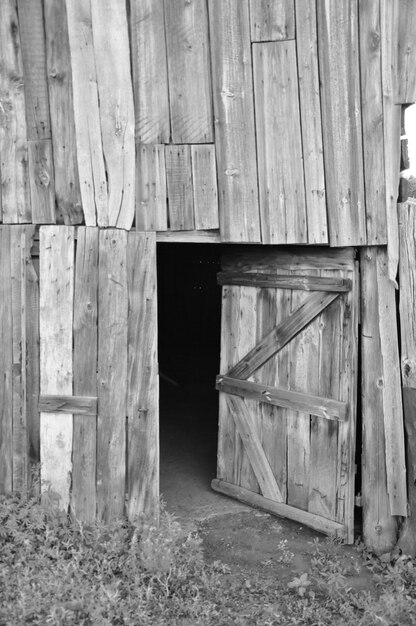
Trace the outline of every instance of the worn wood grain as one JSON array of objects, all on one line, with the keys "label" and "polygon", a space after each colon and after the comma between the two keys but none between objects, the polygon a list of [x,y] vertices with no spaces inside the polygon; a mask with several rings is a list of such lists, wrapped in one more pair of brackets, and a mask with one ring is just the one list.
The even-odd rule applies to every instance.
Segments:
[{"label": "worn wood grain", "polygon": [[170,124],[166,44],[163,0],[131,0],[130,5],[130,15],[133,77],[135,102],[135,135],[137,143],[148,144],[169,143],[170,136]]},{"label": "worn wood grain", "polygon": [[414,34],[416,29],[416,4],[411,0],[399,0],[397,9],[399,18],[398,27],[397,74],[397,82],[395,98],[395,103],[406,104],[414,103],[416,100],[416,78],[414,69],[416,64],[416,46]]},{"label": "worn wood grain", "polygon": [[[72,228],[64,226],[41,226],[40,232],[40,390],[43,395],[65,394],[72,395],[73,373],[72,360],[74,276],[74,232]],[[42,489],[46,491],[49,486],[59,497],[58,507],[66,512],[69,506],[72,465],[72,451],[73,423],[72,416],[52,413],[41,413],[40,422],[40,436]]]},{"label": "worn wood grain", "polygon": [[126,453],[127,335],[128,304],[126,255],[127,233],[120,230],[108,229],[99,233],[99,266],[98,309],[100,313],[98,322],[98,403],[97,450],[97,516],[107,522],[123,515],[124,511],[126,468],[125,459]]},{"label": "worn wood grain", "polygon": [[400,530],[400,535],[396,547],[400,550],[402,555],[416,556],[416,451],[415,447],[416,439],[416,389],[411,387],[403,387],[404,416],[405,423],[406,441],[407,479],[409,516],[404,520]]},{"label": "worn wood grain", "polygon": [[229,272],[219,272],[217,275],[217,281],[219,285],[227,284],[232,285],[243,285],[257,287],[261,287],[293,289],[298,289],[306,291],[320,291],[343,292],[351,290],[351,281],[337,276],[325,277],[310,275],[278,274],[251,272]]},{"label": "worn wood grain", "polygon": [[85,416],[95,416],[97,413],[97,397],[83,396],[49,395],[41,395],[39,398],[39,409],[41,412],[60,413],[64,413],[75,414]]},{"label": "worn wood grain", "polygon": [[0,479],[0,493],[4,494],[12,492],[13,486],[13,414],[12,410],[13,402],[12,371],[13,353],[12,320],[11,274],[10,259],[10,226],[0,226],[0,337],[2,349],[0,351]]},{"label": "worn wood grain", "polygon": [[136,148],[137,155],[136,168],[136,229],[140,231],[162,231],[167,230],[167,196],[166,179],[165,156],[165,149],[164,145],[157,145],[139,144]]},{"label": "worn wood grain", "polygon": [[328,232],[325,181],[324,171],[322,125],[320,95],[319,90],[318,45],[316,11],[316,0],[305,2],[301,0],[295,0],[297,66],[299,86],[299,96],[305,188],[305,195],[307,215],[308,243],[313,244],[321,244],[328,243]]},{"label": "worn wood grain", "polygon": [[409,198],[408,202],[399,205],[400,262],[399,269],[400,290],[399,295],[401,353],[401,361],[402,383],[404,387],[416,388],[416,350],[415,343],[416,311],[414,306],[416,283],[416,222],[415,218],[416,200]]},{"label": "worn wood grain", "polygon": [[166,164],[167,193],[168,197],[168,212],[169,228],[172,230],[193,230],[195,226],[194,221],[193,189],[192,182],[191,150],[189,145],[182,145],[178,146],[166,146],[165,160]]},{"label": "worn wood grain", "polygon": [[40,417],[38,409],[38,400],[40,388],[39,319],[39,280],[34,264],[33,260],[28,253],[26,261],[26,279],[24,287],[26,292],[24,297],[26,302],[26,387],[27,391],[26,398],[26,407],[29,444],[29,459],[31,467],[40,463]]},{"label": "worn wood grain", "polygon": [[261,225],[263,243],[274,244],[308,242],[304,180],[299,174],[303,169],[302,152],[295,41],[288,42],[253,44],[253,64],[255,101]]},{"label": "worn wood grain", "polygon": [[255,42],[262,41],[277,41],[295,38],[295,25],[294,0],[276,0],[272,3],[267,0],[250,0],[251,40]]},{"label": "worn wood grain", "polygon": [[383,92],[382,87],[380,1],[376,0],[359,1],[361,99],[363,136],[365,191],[367,232],[367,244],[372,245],[378,245],[387,243],[384,143]]},{"label": "worn wood grain", "polygon": [[74,115],[76,134],[76,142],[77,158],[82,204],[86,226],[95,226],[97,222],[97,215],[107,215],[108,205],[107,185],[103,152],[97,81],[92,26],[91,3],[80,0],[72,0],[66,3],[72,74]]},{"label": "worn wood grain", "polygon": [[66,6],[65,0],[44,0],[44,13],[46,44],[46,63],[49,99],[55,190],[57,221],[69,225],[78,224],[83,221],[83,214],[79,183],[77,162],[71,67],[71,61],[68,34]]},{"label": "worn wood grain", "polygon": [[156,233],[157,242],[186,243],[205,243],[216,244],[221,243],[220,234],[218,230],[201,231],[193,230],[191,231],[165,231]]},{"label": "worn wood grain", "polygon": [[214,0],[208,1],[210,23],[211,55],[213,78],[213,95],[215,122],[215,130],[220,208],[220,227],[222,240],[228,242],[260,242],[260,218],[259,214],[255,131],[248,0],[233,0],[219,3]]},{"label": "worn wood grain", "polygon": [[30,189],[32,213],[32,222],[36,224],[52,224],[56,222],[55,207],[55,198],[53,166],[52,143],[50,139],[44,140],[27,141],[28,149],[28,172],[30,184]]},{"label": "worn wood grain", "polygon": [[124,0],[91,0],[91,8],[95,64],[97,76],[101,133],[108,191],[108,211],[98,210],[97,220],[99,226],[114,226],[130,230],[134,218],[135,184],[134,106],[132,81],[130,67],[130,51],[126,7]]},{"label": "worn wood grain", "polygon": [[127,401],[128,431],[127,453],[128,463],[128,516],[131,521],[141,515],[157,517],[159,504],[159,401],[157,347],[157,295],[156,272],[156,239],[154,233],[146,234],[133,232],[128,235],[127,267],[128,275],[129,307],[128,330],[128,378]]},{"label": "worn wood grain", "polygon": [[366,243],[366,223],[363,166],[363,159],[359,73],[358,9],[356,0],[341,0],[335,3],[319,1],[317,5],[319,52],[319,69],[321,92],[324,157],[330,246],[343,246],[362,245]]},{"label": "worn wood grain", "polygon": [[25,109],[25,95],[23,85],[23,65],[15,0],[4,0],[0,5],[0,56],[2,64],[0,76],[0,221],[7,223],[31,222],[31,214],[29,184],[27,147],[26,142],[27,135]]},{"label": "worn wood grain", "polygon": [[199,145],[191,147],[192,176],[193,188],[193,196],[195,220],[195,229],[200,230],[219,229],[218,196],[215,150],[215,145]]},{"label": "worn wood grain", "polygon": [[173,143],[205,143],[212,142],[214,138],[213,127],[211,77],[207,6],[206,0],[195,0],[191,2],[183,2],[183,0],[164,0],[168,72],[169,97],[172,139]]}]

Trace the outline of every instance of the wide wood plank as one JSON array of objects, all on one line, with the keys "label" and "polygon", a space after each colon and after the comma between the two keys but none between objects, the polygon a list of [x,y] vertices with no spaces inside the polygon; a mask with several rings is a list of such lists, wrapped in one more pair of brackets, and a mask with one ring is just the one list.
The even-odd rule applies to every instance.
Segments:
[{"label": "wide wood plank", "polygon": [[[40,230],[40,393],[46,395],[64,394],[71,395],[73,380],[72,351],[73,341],[74,257],[74,229],[64,226],[42,226]],[[48,486],[59,495],[59,508],[64,511],[68,511],[72,468],[72,454],[73,420],[71,415],[48,413],[41,413],[40,424],[40,436],[42,489],[46,490]]]},{"label": "wide wood plank", "polygon": [[97,413],[97,397],[81,396],[51,395],[41,395],[39,398],[39,409],[41,412],[60,413],[76,413],[83,416],[95,416]]},{"label": "wide wood plank", "polygon": [[191,147],[192,176],[193,186],[193,194],[195,221],[195,229],[200,230],[219,229],[218,196],[215,150],[215,145],[199,145]]},{"label": "wide wood plank", "polygon": [[364,164],[367,235],[367,244],[372,245],[378,245],[387,243],[386,210],[385,168],[384,159],[384,138],[383,97],[381,75],[381,41],[380,0],[367,0],[359,2],[360,46],[360,65]]},{"label": "wide wood plank", "polygon": [[330,245],[335,246],[361,245],[366,243],[366,223],[363,166],[363,158],[358,48],[358,29],[357,0],[340,0],[336,3],[319,1],[318,6],[319,70],[321,89],[323,140]]},{"label": "wide wood plank", "polygon": [[267,0],[250,0],[251,40],[255,42],[262,41],[277,41],[295,38],[295,25],[294,0],[274,0],[274,3]]},{"label": "wide wood plank", "polygon": [[128,379],[127,402],[128,430],[127,455],[128,461],[128,517],[132,521],[140,515],[157,516],[159,504],[159,388],[157,349],[157,296],[156,273],[156,241],[154,233],[145,234],[132,232],[128,236],[127,263],[129,299],[128,337]]},{"label": "wide wood plank", "polygon": [[255,92],[258,168],[262,241],[267,244],[302,243],[308,241],[305,197],[304,178],[299,174],[303,168],[295,41],[285,42],[253,44],[253,65]]},{"label": "wide wood plank", "polygon": [[354,270],[354,248],[339,249],[333,248],[315,248],[311,246],[302,246],[282,247],[278,249],[278,255],[275,248],[264,246],[252,246],[245,248],[237,245],[233,246],[227,246],[222,255],[222,270],[227,271],[264,271],[284,273],[295,271],[302,274],[316,269],[339,269]]},{"label": "wide wood plank", "polygon": [[191,158],[191,152],[189,144],[180,146],[166,146],[166,152],[165,156],[167,185],[169,229],[173,230],[194,230],[194,213]]},{"label": "wide wood plank", "polygon": [[416,64],[416,46],[414,34],[416,29],[416,4],[411,0],[399,0],[397,9],[399,17],[398,28],[397,73],[397,84],[395,98],[395,103],[406,104],[414,103],[416,100],[416,78],[414,69]]},{"label": "wide wood plank", "polygon": [[261,287],[291,289],[298,289],[308,291],[320,291],[343,292],[351,290],[351,280],[337,277],[324,277],[311,275],[275,274],[252,272],[219,272],[217,275],[217,281],[219,285],[229,284],[230,285],[243,285],[257,287]]},{"label": "wide wood plank", "polygon": [[281,492],[262,448],[261,443],[256,430],[252,423],[252,417],[244,401],[236,396],[227,396],[226,400],[228,407],[237,427],[238,432],[243,442],[244,447],[259,484],[263,496],[277,502],[282,502],[283,500]]},{"label": "wide wood plank", "polygon": [[99,266],[98,309],[100,313],[98,323],[98,417],[97,440],[97,514],[100,519],[107,522],[123,515],[124,511],[126,467],[126,422],[127,408],[126,404],[127,386],[127,329],[128,307],[126,254],[127,240],[127,233],[120,230],[108,229],[99,233]]},{"label": "wide wood plank", "polygon": [[218,179],[220,206],[220,227],[222,240],[229,242],[260,242],[260,223],[258,197],[257,168],[250,39],[248,0],[231,0],[219,3],[215,0],[208,0],[209,13],[213,80],[213,93]]},{"label": "wide wood plank", "polygon": [[26,141],[27,135],[25,109],[25,95],[23,87],[23,66],[19,32],[16,27],[18,23],[15,0],[5,0],[0,3],[0,56],[2,64],[2,70],[0,74],[0,99],[3,103],[0,114],[0,220],[4,223],[31,222],[31,209],[30,204],[27,148]]},{"label": "wide wood plank", "polygon": [[55,212],[55,198],[53,166],[52,143],[50,139],[42,140],[28,141],[28,172],[30,183],[30,189],[32,213],[32,222],[36,224],[42,224],[55,223],[56,219]]},{"label": "wide wood plank", "polygon": [[324,171],[322,125],[319,86],[318,53],[318,45],[316,11],[316,0],[295,0],[296,22],[296,43],[301,123],[304,174],[305,180],[305,194],[307,214],[308,242],[312,244],[319,244],[328,243],[328,235],[326,197]]},{"label": "wide wood plank", "polygon": [[13,352],[12,317],[11,276],[10,253],[10,226],[0,226],[0,339],[2,348],[0,352],[0,494],[11,493],[13,486],[13,414],[12,410],[13,402],[12,372]]},{"label": "wide wood plank", "polygon": [[107,185],[103,152],[96,71],[93,40],[91,7],[90,2],[85,3],[81,0],[72,0],[66,3],[67,13],[73,87],[73,100],[76,137],[76,145],[78,169],[82,202],[86,226],[95,226],[97,222],[97,214],[106,216],[108,209]]},{"label": "wide wood plank", "polygon": [[213,124],[208,20],[206,0],[195,0],[191,2],[183,2],[183,0],[165,0],[164,4],[168,70],[169,100],[173,143],[207,143],[213,141]]},{"label": "wide wood plank", "polygon": [[292,314],[279,324],[261,341],[234,366],[228,371],[227,376],[235,378],[247,379],[270,358],[280,350],[307,325],[336,299],[339,295],[334,293],[324,294],[317,292],[309,296],[299,307],[294,310]]},{"label": "wide wood plank", "polygon": [[130,15],[133,77],[135,102],[135,134],[137,143],[169,143],[170,135],[170,123],[165,29],[163,0],[131,0],[130,5]]},{"label": "wide wood plank", "polygon": [[102,142],[108,189],[108,213],[98,210],[97,220],[99,226],[114,226],[130,230],[134,217],[135,187],[135,159],[133,90],[130,66],[130,53],[126,6],[125,0],[91,0],[91,8],[95,64],[97,75]]},{"label": "wide wood plank", "polygon": [[50,109],[53,161],[55,180],[55,192],[57,216],[57,221],[69,225],[78,224],[83,221],[83,216],[77,166],[76,146],[70,53],[67,22],[66,4],[65,0],[44,0],[45,35],[46,39],[46,58],[47,74]]},{"label": "wide wood plank", "polygon": [[155,145],[139,144],[136,148],[137,155],[136,170],[136,229],[140,231],[162,231],[167,230],[167,193],[166,182],[165,149],[164,145]]},{"label": "wide wood plank", "polygon": [[299,411],[306,412],[331,420],[345,421],[347,414],[347,403],[328,398],[316,396],[308,393],[302,393],[288,390],[253,382],[231,378],[232,377],[219,375],[217,378],[216,387],[219,391],[253,399],[268,404],[290,409],[294,411]]}]

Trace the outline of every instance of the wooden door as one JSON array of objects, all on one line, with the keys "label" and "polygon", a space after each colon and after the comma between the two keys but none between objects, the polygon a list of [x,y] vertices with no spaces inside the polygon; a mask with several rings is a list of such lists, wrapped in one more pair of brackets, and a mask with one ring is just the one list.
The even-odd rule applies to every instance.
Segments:
[{"label": "wooden door", "polygon": [[353,250],[261,249],[257,246],[248,250],[232,247],[223,257],[222,271],[217,278],[223,287],[222,306],[221,373],[217,378],[220,402],[217,479],[211,483],[214,489],[250,504],[292,519],[326,533],[341,536],[353,542],[355,424],[356,411],[358,279]]},{"label": "wooden door", "polygon": [[130,519],[142,514],[157,514],[159,481],[158,436],[157,314],[156,309],[156,253],[155,234],[89,227],[44,226],[40,228],[39,254],[40,258],[40,393],[39,408],[41,412],[40,438],[42,478],[58,498],[60,508],[71,511],[79,519],[92,521],[97,518],[108,521],[127,513]]}]

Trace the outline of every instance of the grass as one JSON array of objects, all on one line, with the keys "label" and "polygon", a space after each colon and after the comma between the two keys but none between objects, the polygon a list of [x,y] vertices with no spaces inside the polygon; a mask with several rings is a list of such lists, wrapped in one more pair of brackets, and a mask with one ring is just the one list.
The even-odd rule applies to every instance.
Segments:
[{"label": "grass", "polygon": [[[374,591],[354,591],[347,584],[354,572],[346,571],[331,552],[329,543],[316,542],[310,569],[288,583],[260,574],[249,575],[233,572],[220,562],[205,562],[200,538],[193,533],[184,539],[178,524],[167,511],[162,511],[159,528],[149,522],[137,526],[124,521],[106,527],[98,524],[88,526],[69,519],[46,502],[40,503],[35,496],[22,494],[0,497],[0,626],[16,626],[20,624],[45,625],[173,625],[250,625],[267,626],[295,624],[355,626],[416,624],[416,562],[400,557],[395,563],[383,562],[368,554],[359,545],[361,563],[371,570],[375,586]],[[277,556],[290,566],[293,555],[282,541],[277,547]]]}]

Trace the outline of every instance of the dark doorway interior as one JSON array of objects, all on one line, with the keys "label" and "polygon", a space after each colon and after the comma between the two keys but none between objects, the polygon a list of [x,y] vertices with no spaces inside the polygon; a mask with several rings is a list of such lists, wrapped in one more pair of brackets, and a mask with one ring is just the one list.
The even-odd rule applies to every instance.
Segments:
[{"label": "dark doorway interior", "polygon": [[216,474],[216,456],[218,417],[218,395],[215,389],[215,377],[219,372],[221,307],[221,291],[216,282],[216,276],[220,268],[220,246],[213,244],[193,244],[159,243],[157,249],[159,346],[160,404],[161,492],[170,510],[182,518],[203,504],[210,490],[210,481]]}]

